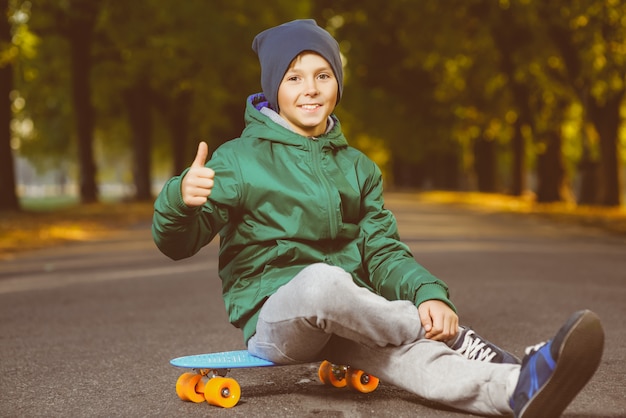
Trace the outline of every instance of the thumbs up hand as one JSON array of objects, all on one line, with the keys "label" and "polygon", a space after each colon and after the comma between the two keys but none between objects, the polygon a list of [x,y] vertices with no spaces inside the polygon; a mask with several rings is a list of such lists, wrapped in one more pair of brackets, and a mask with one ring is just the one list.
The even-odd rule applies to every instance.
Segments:
[{"label": "thumbs up hand", "polygon": [[203,205],[207,200],[210,194],[214,184],[214,178],[215,174],[213,170],[205,166],[208,155],[208,146],[204,141],[199,144],[196,156],[189,170],[184,177],[182,181],[181,190],[183,201],[188,207],[195,207]]}]

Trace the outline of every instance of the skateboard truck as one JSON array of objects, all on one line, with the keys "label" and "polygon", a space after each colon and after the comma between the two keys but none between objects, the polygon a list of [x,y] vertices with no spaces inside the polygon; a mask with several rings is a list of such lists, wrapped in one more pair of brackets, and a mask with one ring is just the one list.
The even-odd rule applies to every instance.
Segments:
[{"label": "skateboard truck", "polygon": [[378,387],[379,379],[361,370],[356,369],[343,365],[336,365],[324,360],[320,366],[318,372],[318,376],[321,382],[327,385],[339,388],[348,387],[362,393],[368,393],[373,391]]}]

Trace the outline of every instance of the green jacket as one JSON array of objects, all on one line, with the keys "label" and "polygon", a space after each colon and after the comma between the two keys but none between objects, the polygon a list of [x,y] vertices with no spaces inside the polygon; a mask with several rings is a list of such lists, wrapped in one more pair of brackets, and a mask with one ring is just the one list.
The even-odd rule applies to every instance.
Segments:
[{"label": "green jacket", "polygon": [[155,243],[162,252],[173,259],[181,259],[193,255],[220,234],[219,271],[224,299],[231,323],[243,330],[246,342],[254,334],[259,311],[266,299],[308,265],[320,262],[341,267],[352,275],[356,283],[392,300],[403,299],[412,301],[417,305],[429,299],[442,300],[452,307],[446,285],[415,261],[408,247],[400,241],[394,216],[384,208],[382,178],[379,168],[364,154],[348,145],[337,119],[333,117],[335,125],[328,133],[316,139],[301,136],[281,126],[260,111],[262,94],[249,97],[246,106],[246,127],[240,137],[224,144],[215,151],[207,165],[215,171],[215,184],[208,202],[200,208],[189,208],[182,202],[181,181],[184,173],[166,183],[156,201],[152,230]]}]

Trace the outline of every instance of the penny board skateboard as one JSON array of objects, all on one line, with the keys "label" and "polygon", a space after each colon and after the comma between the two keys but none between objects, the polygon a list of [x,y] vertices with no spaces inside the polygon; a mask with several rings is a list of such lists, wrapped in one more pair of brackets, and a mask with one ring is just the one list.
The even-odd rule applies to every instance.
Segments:
[{"label": "penny board skateboard", "polygon": [[[194,355],[176,358],[169,361],[173,366],[193,370],[192,372],[185,372],[178,379],[176,385],[176,393],[181,400],[199,403],[205,401],[212,405],[228,408],[235,406],[239,401],[241,394],[241,388],[237,381],[232,378],[226,377],[231,369],[280,366],[280,365],[252,355],[246,350],[240,350]],[[367,393],[376,389],[379,382],[377,378],[362,371],[345,366],[332,364],[325,360],[319,367],[318,376],[323,384],[339,388],[349,387],[363,393]]]}]

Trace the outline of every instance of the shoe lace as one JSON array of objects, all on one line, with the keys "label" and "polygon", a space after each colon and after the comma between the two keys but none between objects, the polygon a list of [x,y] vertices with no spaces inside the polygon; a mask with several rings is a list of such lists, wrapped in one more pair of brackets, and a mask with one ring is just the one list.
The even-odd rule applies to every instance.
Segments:
[{"label": "shoe lace", "polygon": [[460,354],[471,360],[486,361],[490,361],[498,354],[476,335],[472,330],[468,330],[465,334],[462,346],[456,350]]},{"label": "shoe lace", "polygon": [[537,351],[542,347],[547,344],[547,341],[545,341],[535,345],[526,347],[525,349],[525,353],[526,355],[530,355],[532,353]]}]

